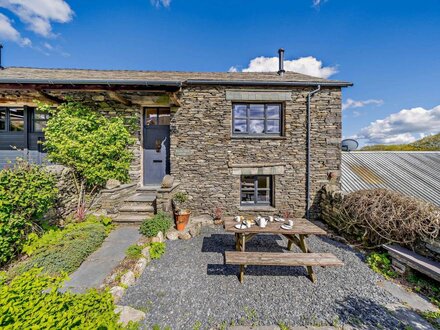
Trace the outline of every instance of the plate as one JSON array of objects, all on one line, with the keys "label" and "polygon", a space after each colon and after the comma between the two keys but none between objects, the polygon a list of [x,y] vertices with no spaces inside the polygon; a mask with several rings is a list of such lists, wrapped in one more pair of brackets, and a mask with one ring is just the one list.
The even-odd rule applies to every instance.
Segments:
[{"label": "plate", "polygon": [[290,230],[294,227],[292,226],[291,226],[284,224],[280,226],[282,227],[281,228],[286,230]]},{"label": "plate", "polygon": [[277,217],[275,217],[274,220],[278,222],[284,222],[285,220],[285,219]]},{"label": "plate", "polygon": [[245,229],[248,227],[244,224],[237,224],[236,223],[235,228],[240,229]]}]

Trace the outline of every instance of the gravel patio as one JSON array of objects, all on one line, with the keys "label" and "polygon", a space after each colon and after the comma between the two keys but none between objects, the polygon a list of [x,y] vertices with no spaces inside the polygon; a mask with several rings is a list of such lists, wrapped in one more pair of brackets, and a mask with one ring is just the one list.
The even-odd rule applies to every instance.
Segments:
[{"label": "gravel patio", "polygon": [[[238,266],[224,264],[224,250],[234,250],[234,235],[225,233],[221,227],[204,227],[201,235],[191,240],[185,241],[180,240],[167,242],[167,250],[160,260],[153,260],[136,284],[128,289],[121,303],[144,311],[148,315],[143,325],[146,330],[156,324],[162,327],[169,326],[173,329],[190,329],[225,328],[226,324],[271,325],[282,323],[289,325],[337,325],[350,324],[357,328],[404,329],[403,325],[387,311],[384,306],[397,300],[376,284],[381,278],[376,274],[362,261],[363,256],[345,245],[326,238],[310,237],[308,241],[311,251],[334,253],[346,266],[337,268],[315,268],[318,280],[314,285],[307,277],[304,267],[283,267],[247,266],[244,285],[237,280]],[[247,251],[261,251],[286,252],[287,241],[279,236],[269,235],[259,235],[247,244]]]}]

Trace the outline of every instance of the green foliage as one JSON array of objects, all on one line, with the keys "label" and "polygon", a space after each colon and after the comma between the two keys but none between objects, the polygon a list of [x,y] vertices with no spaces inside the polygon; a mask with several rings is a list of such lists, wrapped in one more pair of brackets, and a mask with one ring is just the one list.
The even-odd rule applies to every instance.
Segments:
[{"label": "green foliage", "polygon": [[432,303],[438,307],[440,307],[440,287],[436,281],[422,274],[415,271],[411,271],[413,272],[409,273],[406,279],[411,284],[414,291],[421,293],[427,296]]},{"label": "green foliage", "polygon": [[409,144],[391,145],[378,145],[366,146],[361,149],[363,151],[440,151],[440,132],[438,134],[426,137],[414,142]]},{"label": "green foliage", "polygon": [[154,242],[150,244],[150,255],[151,259],[160,259],[161,255],[165,253],[166,245],[164,242]]},{"label": "green foliage", "polygon": [[438,311],[423,311],[425,312],[420,312],[420,315],[433,325],[434,328],[440,330],[440,312]]},{"label": "green foliage", "polygon": [[32,165],[22,160],[17,160],[17,162],[13,167],[4,169],[0,171],[0,265],[4,264],[12,258],[19,252],[27,234],[31,232],[34,226],[42,223],[41,218],[53,205],[57,195],[57,190],[54,177],[40,166]]},{"label": "green foliage", "polygon": [[164,235],[169,230],[172,225],[172,218],[164,212],[158,212],[153,218],[144,220],[140,227],[140,233],[148,237],[153,237],[157,235],[161,231]]},{"label": "green foliage", "polygon": [[142,254],[142,247],[137,245],[132,245],[127,248],[126,253],[127,257],[135,259],[140,258]]},{"label": "green foliage", "polygon": [[177,192],[173,197],[173,200],[178,203],[181,204],[185,203],[188,199],[188,197],[186,193],[181,192]]},{"label": "green foliage", "polygon": [[125,329],[122,325],[118,324],[118,317],[114,312],[113,298],[109,292],[99,292],[93,289],[84,294],[78,294],[67,292],[62,294],[59,290],[67,276],[55,277],[43,274],[40,269],[33,269],[14,278],[10,283],[0,285],[0,328],[5,329]]},{"label": "green foliage", "polygon": [[367,262],[371,269],[377,273],[381,274],[382,275],[386,278],[388,279],[397,277],[399,275],[394,271],[392,270],[391,265],[391,261],[389,257],[388,253],[382,253],[372,252],[367,258]]},{"label": "green foliage", "polygon": [[79,103],[67,102],[54,110],[47,106],[39,107],[50,112],[51,116],[45,129],[45,141],[44,145],[48,152],[48,157],[50,161],[68,166],[74,170],[81,179],[89,186],[104,185],[108,179],[116,179],[124,183],[129,180],[128,172],[131,160],[133,156],[127,147],[135,142],[134,141],[121,118],[108,119],[97,111]]},{"label": "green foliage", "polygon": [[64,272],[70,273],[77,269],[84,260],[101,245],[107,234],[107,229],[103,224],[98,222],[86,221],[87,222],[67,224],[64,229],[52,230],[47,232],[41,237],[33,241],[24,247],[23,251],[30,257],[16,264],[10,271],[11,276],[23,273],[35,267],[43,267],[44,272],[50,274],[60,274]]}]

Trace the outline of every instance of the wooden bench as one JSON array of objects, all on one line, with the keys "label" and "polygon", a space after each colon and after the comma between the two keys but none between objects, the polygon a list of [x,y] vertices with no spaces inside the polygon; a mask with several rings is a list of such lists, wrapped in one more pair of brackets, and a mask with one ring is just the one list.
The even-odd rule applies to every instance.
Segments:
[{"label": "wooden bench", "polygon": [[398,245],[384,245],[383,247],[387,250],[392,258],[392,265],[394,269],[400,273],[406,273],[406,266],[416,270],[440,282],[440,263],[429,259],[422,256],[412,251],[402,247]]},{"label": "wooden bench", "polygon": [[[330,253],[283,253],[260,252],[225,251],[225,264],[233,264],[240,265],[240,273],[239,278],[242,283],[244,279],[244,269],[246,265],[282,266],[306,266],[304,267],[320,266],[324,267],[331,266],[343,266],[343,263],[332,254]],[[316,280],[311,278],[312,282]]]}]

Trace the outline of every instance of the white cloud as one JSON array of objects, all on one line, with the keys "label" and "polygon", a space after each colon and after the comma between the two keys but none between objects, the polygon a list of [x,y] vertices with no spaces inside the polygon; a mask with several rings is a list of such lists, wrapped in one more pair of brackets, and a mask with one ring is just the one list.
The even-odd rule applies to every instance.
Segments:
[{"label": "white cloud", "polygon": [[346,110],[350,108],[359,108],[363,107],[367,105],[371,105],[372,104],[378,106],[383,105],[383,100],[379,99],[358,100],[355,100],[348,98],[342,105],[342,110]]},{"label": "white cloud", "polygon": [[0,39],[5,40],[9,40],[17,43],[22,46],[29,46],[31,45],[31,41],[27,38],[22,37],[20,33],[12,26],[12,23],[10,19],[4,15],[0,13]]},{"label": "white cloud", "polygon": [[171,0],[150,0],[153,5],[157,7],[161,7],[161,6],[165,7],[169,7],[171,2]]},{"label": "white cloud", "polygon": [[362,129],[354,138],[365,139],[367,144],[385,144],[408,143],[413,142],[422,136],[439,133],[440,131],[440,105],[439,105],[431,109],[426,109],[419,107],[408,109],[404,109],[396,113],[390,115],[383,119],[377,120],[373,122],[368,126]]},{"label": "white cloud", "polygon": [[321,4],[322,4],[328,1],[326,0],[312,0],[313,6],[315,8],[319,8]]},{"label": "white cloud", "polygon": [[66,23],[72,20],[74,12],[73,12],[68,3],[63,0],[0,0],[0,7],[7,9],[17,16],[27,27],[27,28],[35,33],[44,37],[50,37],[54,36],[52,29],[52,22],[61,23]]},{"label": "white cloud", "polygon": [[[291,71],[300,73],[316,77],[327,78],[334,74],[338,72],[336,68],[331,66],[325,67],[322,62],[311,56],[306,57],[302,57],[297,59],[284,61],[284,69],[287,71]],[[278,57],[265,57],[261,56],[255,58],[250,61],[248,67],[240,71],[247,72],[277,72],[279,67]],[[236,72],[238,71],[237,67],[233,66],[229,70],[229,72]]]}]

